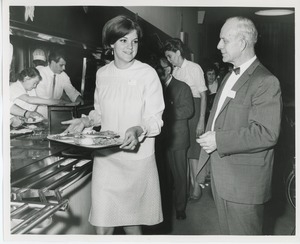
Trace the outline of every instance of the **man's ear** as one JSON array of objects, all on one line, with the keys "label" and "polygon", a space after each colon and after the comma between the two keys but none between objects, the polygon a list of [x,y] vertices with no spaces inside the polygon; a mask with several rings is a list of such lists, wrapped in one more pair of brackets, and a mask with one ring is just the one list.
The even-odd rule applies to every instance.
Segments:
[{"label": "man's ear", "polygon": [[109,46],[113,49],[114,48],[114,44],[112,44]]},{"label": "man's ear", "polygon": [[53,60],[52,60],[48,63],[51,64],[56,64],[58,63]]},{"label": "man's ear", "polygon": [[167,70],[168,74],[171,74],[171,67],[169,66],[168,65]]},{"label": "man's ear", "polygon": [[178,50],[175,52],[176,56],[181,56],[181,54],[180,50]]},{"label": "man's ear", "polygon": [[241,42],[241,50],[245,50],[247,46],[248,43],[247,42],[245,39],[242,39]]}]

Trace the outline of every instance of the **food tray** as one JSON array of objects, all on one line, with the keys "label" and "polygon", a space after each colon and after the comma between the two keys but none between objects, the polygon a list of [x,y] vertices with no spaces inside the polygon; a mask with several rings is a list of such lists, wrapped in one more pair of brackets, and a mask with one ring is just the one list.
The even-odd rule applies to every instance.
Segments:
[{"label": "food tray", "polygon": [[105,148],[109,147],[118,146],[122,144],[123,140],[119,135],[111,131],[103,131],[99,132],[80,134],[58,134],[48,135],[47,138],[48,139],[52,141],[60,142],[65,143],[71,145],[83,147],[88,148],[95,148],[93,149]]}]

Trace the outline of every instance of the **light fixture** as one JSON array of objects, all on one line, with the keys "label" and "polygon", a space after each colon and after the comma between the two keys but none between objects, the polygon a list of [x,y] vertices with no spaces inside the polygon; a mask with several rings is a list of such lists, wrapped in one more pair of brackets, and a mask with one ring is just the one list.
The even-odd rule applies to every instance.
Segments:
[{"label": "light fixture", "polygon": [[184,44],[186,40],[186,34],[183,30],[183,11],[181,11],[180,26],[181,24],[180,35],[180,39]]},{"label": "light fixture", "polygon": [[289,15],[294,13],[294,11],[293,10],[283,9],[270,9],[268,10],[262,10],[255,12],[256,15],[267,16],[276,16]]}]

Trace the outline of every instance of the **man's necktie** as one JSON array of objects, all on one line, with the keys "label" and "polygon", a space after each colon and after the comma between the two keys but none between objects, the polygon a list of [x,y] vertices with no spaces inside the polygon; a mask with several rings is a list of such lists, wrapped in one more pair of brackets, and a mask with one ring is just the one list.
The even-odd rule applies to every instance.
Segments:
[{"label": "man's necktie", "polygon": [[52,98],[54,98],[55,85],[56,81],[56,76],[54,73],[53,81],[52,94]]},{"label": "man's necktie", "polygon": [[238,68],[234,68],[233,71],[236,75],[239,75],[240,73],[240,67],[236,67]]}]

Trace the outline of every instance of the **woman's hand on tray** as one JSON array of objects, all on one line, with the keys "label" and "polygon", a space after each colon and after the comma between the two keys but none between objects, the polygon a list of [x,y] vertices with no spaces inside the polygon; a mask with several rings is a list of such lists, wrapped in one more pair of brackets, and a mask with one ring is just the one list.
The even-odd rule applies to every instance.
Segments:
[{"label": "woman's hand on tray", "polygon": [[138,137],[142,134],[143,130],[140,126],[135,126],[128,129],[127,130],[125,134],[125,138],[122,145],[119,147],[122,149],[131,150],[135,150],[139,143]]}]

